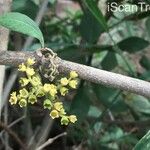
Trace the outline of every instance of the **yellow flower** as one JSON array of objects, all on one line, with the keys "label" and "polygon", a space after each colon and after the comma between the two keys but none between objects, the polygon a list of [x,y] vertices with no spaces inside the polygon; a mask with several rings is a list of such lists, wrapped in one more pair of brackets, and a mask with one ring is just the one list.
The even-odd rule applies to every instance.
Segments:
[{"label": "yellow flower", "polygon": [[70,115],[69,118],[70,122],[75,123],[77,121],[77,117],[74,115]]},{"label": "yellow flower", "polygon": [[78,77],[78,73],[77,75],[76,71],[71,71],[70,73],[70,77],[73,78],[74,78]]},{"label": "yellow flower", "polygon": [[50,90],[50,86],[51,88],[50,84],[44,84],[43,88],[45,92],[49,92]]},{"label": "yellow flower", "polygon": [[67,78],[65,77],[63,78],[61,78],[60,83],[64,86],[66,86],[69,82]]},{"label": "yellow flower", "polygon": [[22,63],[21,65],[20,63],[18,70],[22,72],[25,72],[26,71],[26,67],[24,63]]},{"label": "yellow flower", "polygon": [[50,83],[50,87],[49,92],[52,97],[56,97],[55,96],[57,93],[57,87],[55,85],[51,84]]},{"label": "yellow flower", "polygon": [[34,86],[41,85],[41,83],[42,85],[41,80],[39,76],[33,76],[31,80],[31,84]]},{"label": "yellow flower", "polygon": [[34,59],[30,58],[28,58],[27,61],[27,65],[31,66],[31,65],[35,64],[35,63]]},{"label": "yellow flower", "polygon": [[29,83],[29,79],[25,78],[20,78],[19,83],[22,85],[20,86],[25,86]]},{"label": "yellow flower", "polygon": [[27,90],[24,88],[23,89],[19,91],[20,95],[20,97],[25,98],[27,98],[29,94]]},{"label": "yellow flower", "polygon": [[59,113],[60,113],[60,117],[61,116],[63,115],[63,117],[66,113],[64,109],[65,108],[62,108]]},{"label": "yellow flower", "polygon": [[11,95],[10,99],[9,100],[10,104],[13,105],[17,103],[17,99],[16,92],[13,92]]},{"label": "yellow flower", "polygon": [[21,99],[19,102],[20,107],[26,107],[27,105],[27,101],[25,99]]},{"label": "yellow flower", "polygon": [[68,89],[65,87],[61,87],[60,90],[61,95],[64,96],[68,93]]},{"label": "yellow flower", "polygon": [[52,108],[52,104],[50,100],[49,99],[45,99],[47,100],[44,100],[44,105],[43,103],[44,109],[48,108],[46,109],[51,109]]},{"label": "yellow flower", "polygon": [[33,68],[31,68],[27,67],[26,72],[28,76],[31,76],[35,74],[35,72]]},{"label": "yellow flower", "polygon": [[51,115],[52,119],[59,118],[59,112],[57,110],[53,110],[50,112],[50,117]]},{"label": "yellow flower", "polygon": [[77,80],[72,80],[70,81],[69,82],[69,86],[74,89],[78,88],[77,87],[77,83],[78,84]]},{"label": "yellow flower", "polygon": [[32,104],[33,104],[37,102],[37,99],[35,95],[31,94],[28,99],[28,102]]},{"label": "yellow flower", "polygon": [[68,125],[69,121],[68,117],[67,116],[63,116],[61,119],[61,125]]},{"label": "yellow flower", "polygon": [[54,108],[59,111],[63,108],[62,102],[58,102],[54,103]]},{"label": "yellow flower", "polygon": [[42,86],[39,86],[37,90],[36,91],[36,95],[37,97],[41,97],[45,95],[44,90]]}]

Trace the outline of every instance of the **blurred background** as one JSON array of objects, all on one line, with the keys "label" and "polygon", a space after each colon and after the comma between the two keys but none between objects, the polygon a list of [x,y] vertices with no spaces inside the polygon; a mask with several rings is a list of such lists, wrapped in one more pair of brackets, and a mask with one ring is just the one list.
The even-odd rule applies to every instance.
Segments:
[{"label": "blurred background", "polygon": [[[141,79],[148,81],[150,80],[150,53],[149,49],[150,33],[150,10],[140,12],[140,6],[137,1],[131,0],[127,1],[123,0],[71,0],[12,0],[11,11],[25,14],[37,22],[44,36],[46,46],[52,49],[63,59],[114,72]],[[136,144],[146,133],[150,128],[150,100],[141,96],[96,84],[81,80],[77,90],[74,90],[70,93],[62,100],[68,113],[76,114],[78,119],[77,123],[66,126],[60,125],[60,120],[51,120],[48,110],[43,110],[43,106],[39,104],[31,106],[24,110],[16,106],[11,106],[8,102],[10,92],[19,89],[18,79],[15,68],[6,67],[6,71],[3,104],[1,109],[2,119],[6,126],[0,130],[0,150],[6,149],[8,150],[12,149],[17,150],[21,149],[20,145],[16,141],[18,140],[27,145],[28,149],[35,150],[47,140],[67,131],[67,135],[60,137],[44,148],[46,150],[131,150]],[[27,51],[33,51],[41,47],[37,40],[36,40],[15,32],[10,32],[8,49],[16,51],[22,50]],[[108,9],[108,4],[115,2],[118,8],[121,4],[129,10],[115,11]],[[139,1],[144,2],[143,9],[150,4],[149,0]],[[14,136],[11,135],[10,131],[13,131]]]}]

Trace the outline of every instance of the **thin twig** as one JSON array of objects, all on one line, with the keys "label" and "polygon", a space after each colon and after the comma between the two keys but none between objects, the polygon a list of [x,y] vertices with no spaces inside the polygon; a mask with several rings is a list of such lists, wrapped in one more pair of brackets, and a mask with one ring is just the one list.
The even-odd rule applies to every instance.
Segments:
[{"label": "thin twig", "polygon": [[23,143],[18,136],[18,134],[17,136],[15,132],[14,132],[4,124],[5,123],[0,122],[0,128],[5,129],[3,130],[7,131],[8,134],[13,137],[13,138],[20,146],[23,150],[27,150],[25,145]]},{"label": "thin twig", "polygon": [[67,133],[65,132],[63,133],[62,133],[58,135],[53,138],[48,139],[45,143],[38,147],[36,150],[41,150],[47,146],[51,144],[57,139],[63,136],[67,135]]},{"label": "thin twig", "polygon": [[[25,118],[25,116],[23,116],[19,118],[14,121],[10,124],[9,123],[8,128],[10,128]],[[1,137],[4,131],[3,129],[0,133],[0,135]]]}]

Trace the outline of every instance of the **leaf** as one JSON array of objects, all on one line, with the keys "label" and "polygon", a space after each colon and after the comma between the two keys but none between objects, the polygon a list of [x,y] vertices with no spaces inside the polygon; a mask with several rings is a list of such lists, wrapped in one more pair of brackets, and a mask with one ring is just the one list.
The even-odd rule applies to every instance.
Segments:
[{"label": "leaf", "polygon": [[104,17],[101,11],[93,0],[84,0],[84,2],[88,8],[98,21],[105,31],[108,31],[108,27]]},{"label": "leaf", "polygon": [[107,71],[114,69],[117,65],[118,64],[117,61],[116,56],[114,52],[109,51],[104,58],[101,63],[102,67],[104,70],[109,70]]},{"label": "leaf", "polygon": [[82,18],[80,26],[80,32],[84,40],[85,39],[87,42],[92,43],[96,43],[100,35],[103,31],[103,30],[104,29],[100,28],[99,23],[95,17],[90,13],[92,12],[86,11],[83,17]]},{"label": "leaf", "polygon": [[75,114],[77,116],[78,120],[78,122],[80,122],[84,121],[84,120],[88,113],[90,106],[90,98],[88,94],[89,89],[86,87],[82,87],[84,88],[80,88],[78,91],[77,95],[76,95],[74,100],[73,101],[71,105],[70,112],[71,114]]},{"label": "leaf", "polygon": [[128,51],[126,52],[133,53],[139,51],[145,48],[149,45],[149,42],[141,38],[137,37],[133,37],[135,36],[131,37],[130,37],[118,43],[119,48],[123,50],[124,51]]},{"label": "leaf", "polygon": [[107,142],[120,140],[120,137],[121,139],[124,135],[125,137],[125,135],[122,129],[118,127],[110,127],[109,131],[106,132],[100,140],[100,142],[105,143]]},{"label": "leaf", "polygon": [[147,19],[145,24],[146,26],[147,31],[150,38],[150,17],[147,18],[149,19]]},{"label": "leaf", "polygon": [[107,108],[111,107],[111,111],[112,110],[116,112],[121,112],[126,111],[127,108],[126,105],[122,99],[121,95],[119,95],[117,99],[115,98],[118,92],[118,90],[111,88],[106,87],[101,85],[95,84],[93,84],[93,91],[95,92],[96,96],[100,103],[104,105]]},{"label": "leaf", "polygon": [[140,63],[145,69],[150,70],[150,62],[149,58],[144,55],[144,57],[143,55],[140,61]]},{"label": "leaf", "polygon": [[36,38],[39,40],[43,48],[44,46],[44,40],[43,35],[37,24],[31,19],[27,16],[23,14],[15,12],[9,12],[11,13],[7,13],[1,16],[0,17],[0,25],[5,27],[11,30],[25,34]]},{"label": "leaf", "polygon": [[132,94],[128,94],[128,95],[125,102],[131,107],[134,111],[146,114],[150,114],[150,102],[145,97],[138,95]]},{"label": "leaf", "polygon": [[38,10],[38,6],[30,0],[13,0],[12,3],[12,11],[15,12],[19,12],[24,14],[33,19],[36,17],[36,14]]},{"label": "leaf", "polygon": [[142,138],[136,145],[133,150],[150,150],[150,129],[144,137],[142,137]]}]

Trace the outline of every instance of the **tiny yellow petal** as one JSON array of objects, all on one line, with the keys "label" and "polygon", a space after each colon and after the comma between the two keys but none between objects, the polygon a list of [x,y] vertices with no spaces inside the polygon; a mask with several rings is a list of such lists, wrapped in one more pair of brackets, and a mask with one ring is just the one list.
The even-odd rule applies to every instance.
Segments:
[{"label": "tiny yellow petal", "polygon": [[43,88],[45,92],[49,92],[50,88],[50,84],[44,84]]},{"label": "tiny yellow petal", "polygon": [[61,125],[68,125],[69,121],[68,117],[67,116],[63,116],[61,119]]},{"label": "tiny yellow petal", "polygon": [[19,83],[22,85],[20,86],[25,86],[29,83],[29,79],[25,78],[20,78]]},{"label": "tiny yellow petal", "polygon": [[64,96],[68,93],[68,89],[65,87],[61,87],[60,90],[61,95]]},{"label": "tiny yellow petal", "polygon": [[69,82],[69,86],[74,89],[78,88],[77,87],[77,83],[78,84],[77,80],[72,80],[70,81]]},{"label": "tiny yellow petal", "polygon": [[27,90],[24,88],[19,91],[20,95],[20,97],[25,98],[27,98],[29,94]]},{"label": "tiny yellow petal", "polygon": [[31,68],[27,67],[26,71],[27,75],[31,76],[35,74],[35,72],[33,68]]},{"label": "tiny yellow petal", "polygon": [[50,112],[50,117],[51,115],[52,119],[59,118],[59,112],[57,110],[53,110]]},{"label": "tiny yellow petal", "polygon": [[32,81],[30,81],[33,86],[41,85],[41,83],[42,85],[41,80],[39,76],[33,76],[31,80]]},{"label": "tiny yellow petal", "polygon": [[31,65],[30,66],[34,64],[35,64],[35,63],[34,59],[30,58],[28,58],[27,61],[27,65]]},{"label": "tiny yellow petal", "polygon": [[52,102],[48,99],[44,100],[44,104],[43,102],[44,109],[47,109],[45,108],[50,109],[52,108]]},{"label": "tiny yellow petal", "polygon": [[28,99],[28,102],[32,104],[33,104],[37,102],[37,99],[35,95],[31,94]]},{"label": "tiny yellow petal", "polygon": [[12,105],[16,104],[18,100],[16,94],[16,92],[13,92],[11,95],[10,99],[9,100],[10,104]]},{"label": "tiny yellow petal", "polygon": [[49,92],[52,97],[56,97],[55,96],[57,93],[57,89],[53,88],[55,89],[50,89],[50,92]]},{"label": "tiny yellow petal", "polygon": [[66,86],[69,82],[67,78],[65,77],[63,78],[61,78],[60,83],[64,86]]},{"label": "tiny yellow petal", "polygon": [[18,70],[24,72],[26,71],[26,67],[24,63],[22,63],[21,65],[20,63]]},{"label": "tiny yellow petal", "polygon": [[71,115],[70,114],[69,119],[71,123],[75,123],[77,121],[77,117],[75,115]]},{"label": "tiny yellow petal", "polygon": [[63,108],[62,102],[58,102],[54,103],[54,108],[59,111]]},{"label": "tiny yellow petal", "polygon": [[71,71],[70,73],[70,77],[73,78],[74,78],[78,77],[78,73],[77,75],[76,71]]},{"label": "tiny yellow petal", "polygon": [[27,105],[27,101],[25,99],[21,99],[19,102],[20,107],[26,107]]},{"label": "tiny yellow petal", "polygon": [[60,116],[64,115],[62,116],[66,115],[66,113],[64,109],[65,108],[62,108],[59,113],[60,113]]}]

